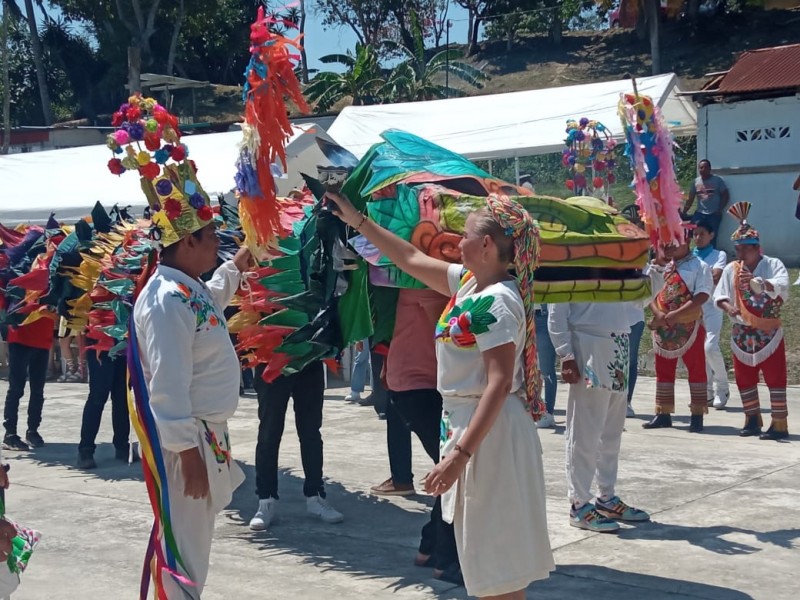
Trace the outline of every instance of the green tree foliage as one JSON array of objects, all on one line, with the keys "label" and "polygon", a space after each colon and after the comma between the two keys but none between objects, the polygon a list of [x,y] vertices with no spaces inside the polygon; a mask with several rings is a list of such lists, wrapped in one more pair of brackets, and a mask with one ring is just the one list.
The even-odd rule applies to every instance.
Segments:
[{"label": "green tree foliage", "polygon": [[504,0],[493,4],[488,12],[486,32],[488,39],[505,39],[510,50],[516,35],[524,33],[549,35],[555,44],[560,43],[561,34],[564,29],[582,29],[589,25],[593,28],[600,28],[603,24],[598,15],[598,7],[595,0],[526,0],[522,1]]},{"label": "green tree foliage", "polygon": [[112,111],[127,93],[128,45],[140,48],[143,72],[167,73],[189,78],[225,84],[239,84],[248,59],[249,29],[259,3],[252,0],[136,0],[121,2],[114,0],[59,0],[51,4],[59,7],[65,19],[61,22],[48,22],[43,29],[42,38],[54,60],[66,75],[80,106],[79,116],[91,117]]},{"label": "green tree foliage", "polygon": [[241,84],[245,67],[249,59],[249,26],[255,18],[256,7],[253,0],[203,0],[207,5],[205,10],[187,10],[187,18],[181,33],[178,56],[176,62],[176,71],[180,76],[230,85]]},{"label": "green tree foliage", "polygon": [[460,51],[447,49],[437,52],[431,56],[426,52],[422,30],[416,15],[412,14],[411,28],[413,45],[409,47],[393,41],[384,41],[384,45],[393,53],[400,55],[403,60],[392,72],[387,82],[380,90],[380,95],[392,102],[403,101],[418,101],[463,96],[467,94],[462,90],[449,85],[449,78],[455,78],[479,90],[489,77],[480,69],[460,60],[463,56]]},{"label": "green tree foliage", "polygon": [[116,89],[112,82],[108,81],[109,64],[100,57],[97,49],[93,48],[86,38],[75,33],[72,27],[62,21],[48,21],[41,31],[42,40],[52,60],[65,75],[68,80],[71,92],[78,104],[75,117],[92,117],[97,114],[99,108],[119,99],[109,94],[109,89]]},{"label": "green tree foliage", "polygon": [[[10,15],[9,34],[9,88],[11,107],[11,123],[14,127],[26,125],[45,125],[42,113],[30,35],[26,20]],[[51,99],[51,105],[56,120],[71,119],[77,108],[77,104],[65,72],[60,68],[51,51],[45,45],[43,55],[44,70]],[[6,94],[0,79],[0,95]]]},{"label": "green tree foliage", "polygon": [[407,46],[413,46],[412,14],[420,15],[425,38],[433,38],[438,46],[444,30],[449,1],[445,0],[314,0],[314,9],[323,19],[323,24],[327,27],[348,27],[353,31],[362,46],[371,45],[379,50],[382,41],[388,39],[397,41]]},{"label": "green tree foliage", "polygon": [[305,90],[306,99],[316,104],[315,112],[325,112],[344,99],[350,97],[354,106],[380,103],[378,92],[384,81],[377,53],[372,45],[356,44],[355,53],[335,54],[320,57],[320,61],[326,64],[340,64],[347,69],[343,72],[319,72]]},{"label": "green tree foliage", "polygon": [[[255,6],[246,0],[184,0],[180,1],[152,0],[132,0],[125,2],[114,0],[58,0],[57,4],[68,21],[76,21],[85,27],[96,42],[102,55],[112,64],[118,65],[123,69],[127,69],[127,47],[132,46],[140,49],[142,69],[163,73],[167,67],[172,39],[177,30],[179,47],[188,38],[213,36],[228,39],[232,27],[246,25],[242,17],[246,10],[251,21],[255,13]],[[230,23],[230,27],[223,27],[226,22]]]},{"label": "green tree foliage", "polygon": [[452,86],[450,80],[458,80],[480,90],[488,77],[482,70],[460,60],[463,54],[459,51],[447,49],[431,53],[426,51],[423,28],[416,14],[412,12],[410,27],[412,42],[411,47],[394,40],[383,40],[381,44],[387,54],[400,58],[401,62],[390,71],[381,67],[379,54],[373,46],[357,44],[355,53],[326,55],[320,58],[323,63],[343,65],[346,70],[342,72],[319,72],[305,91],[306,97],[316,104],[316,112],[325,112],[346,98],[351,98],[354,106],[387,102],[419,101],[467,95],[463,90]]}]

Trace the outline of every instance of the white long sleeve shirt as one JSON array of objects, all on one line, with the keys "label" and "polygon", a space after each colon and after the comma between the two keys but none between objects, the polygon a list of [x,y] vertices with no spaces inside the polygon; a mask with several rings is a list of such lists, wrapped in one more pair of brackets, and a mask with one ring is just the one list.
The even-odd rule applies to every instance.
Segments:
[{"label": "white long sleeve shirt", "polygon": [[143,289],[134,307],[134,323],[138,338],[143,372],[149,388],[151,406],[163,448],[176,453],[198,446],[200,438],[197,418],[214,423],[223,423],[234,414],[239,402],[239,361],[229,336],[223,310],[230,302],[239,285],[240,273],[231,260],[218,267],[211,281],[206,284],[170,267],[160,265]]},{"label": "white long sleeve shirt", "polygon": [[[703,293],[707,294],[710,302],[714,289],[713,279],[711,268],[696,256],[691,255],[677,262],[677,269],[681,278],[693,296]],[[664,277],[666,269],[652,264],[650,272],[654,297],[661,291],[665,284]]]},{"label": "white long sleeve shirt", "polygon": [[576,354],[573,345],[573,333],[581,333],[601,337],[610,336],[611,333],[630,333],[629,316],[623,303],[561,303],[549,305],[548,328],[552,342],[559,357],[563,357]]},{"label": "white long sleeve shirt", "polygon": [[[781,297],[785,302],[788,298],[789,284],[788,270],[779,259],[766,256],[762,257],[752,274],[757,281],[771,283],[774,289],[770,292],[764,286],[764,293],[771,298]],[[713,295],[713,303],[718,306],[721,301],[725,300],[738,307],[738,303],[736,295],[736,282],[734,278],[734,261],[727,265]],[[745,324],[739,316],[732,319],[736,323]]]},{"label": "white long sleeve shirt", "polygon": [[[713,249],[704,257],[698,256],[698,258],[708,266],[711,271],[713,283],[713,272],[716,270],[724,270],[727,263],[727,254],[723,250]],[[719,317],[720,311],[710,296],[708,301],[702,305],[704,319]]]}]

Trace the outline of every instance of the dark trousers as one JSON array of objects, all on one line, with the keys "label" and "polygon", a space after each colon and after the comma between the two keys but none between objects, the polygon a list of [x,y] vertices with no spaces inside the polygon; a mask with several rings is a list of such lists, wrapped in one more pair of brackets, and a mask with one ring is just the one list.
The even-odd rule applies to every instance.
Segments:
[{"label": "dark trousers", "polygon": [[[389,402],[385,409],[387,429],[387,447],[391,477],[395,484],[407,485],[413,483],[411,434],[393,401]],[[395,392],[390,392],[391,397]]]},{"label": "dark trousers", "polygon": [[300,444],[302,462],[305,478],[303,491],[306,497],[325,496],[322,478],[323,466],[323,444],[320,431],[322,423],[322,410],[324,395],[324,365],[318,361],[309,365],[299,373],[280,376],[271,383],[266,383],[262,377],[264,369],[263,365],[256,368],[255,385],[258,401],[259,426],[256,453],[256,493],[260,499],[278,498],[278,462],[280,443],[282,438],[289,398],[293,399],[296,428]]},{"label": "dark trousers", "polygon": [[[442,408],[442,398],[438,391],[433,389],[425,389],[401,392],[392,392],[391,402],[405,422],[408,429],[416,434],[426,452],[434,463],[438,463],[440,456],[440,428]],[[441,498],[437,497],[432,511],[430,520],[422,529],[419,552],[423,554],[431,554],[435,556],[435,568],[443,570],[458,561],[453,525],[443,522],[441,511]]]},{"label": "dark trousers", "polygon": [[630,342],[629,355],[630,359],[629,364],[628,404],[632,399],[638,377],[638,362],[640,343],[644,331],[645,323],[642,321],[631,326],[631,331],[629,337]]},{"label": "dark trousers", "polygon": [[28,406],[28,418],[27,427],[28,431],[37,431],[41,422],[44,399],[44,390],[49,360],[49,350],[31,347],[17,343],[8,343],[9,385],[6,397],[4,411],[4,426],[6,435],[13,435],[17,434],[19,403],[24,394],[26,381],[30,381],[30,394]]},{"label": "dark trousers", "polygon": [[130,423],[127,406],[127,362],[124,354],[112,359],[107,352],[99,353],[93,349],[85,352],[89,376],[89,394],[83,413],[79,451],[83,453],[93,453],[96,447],[95,442],[105,405],[110,395],[112,403],[113,444],[117,450],[125,450],[129,445]]},{"label": "dark trousers", "polygon": [[384,355],[375,352],[371,352],[370,357],[372,390],[371,392],[374,409],[378,415],[384,414],[388,416],[389,394],[381,380],[381,373],[385,359]]}]

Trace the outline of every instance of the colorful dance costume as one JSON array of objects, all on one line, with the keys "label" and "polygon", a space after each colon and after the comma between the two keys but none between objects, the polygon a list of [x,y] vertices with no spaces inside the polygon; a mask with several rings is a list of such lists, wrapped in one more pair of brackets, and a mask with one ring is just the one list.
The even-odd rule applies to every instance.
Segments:
[{"label": "colorful dance costume", "polygon": [[[671,426],[671,415],[675,409],[675,382],[678,359],[682,359],[688,371],[693,432],[702,430],[702,417],[707,411],[707,379],[704,346],[706,334],[702,321],[702,307],[698,306],[680,315],[678,322],[652,330],[657,382],[656,393],[656,419],[643,425],[646,429]],[[701,293],[710,297],[713,292],[713,279],[709,267],[693,254],[667,264],[663,274],[664,284],[652,304],[662,312],[667,313],[679,309]]]},{"label": "colorful dance costume", "polygon": [[[736,383],[740,394],[746,418],[742,436],[761,435],[762,439],[785,439],[788,435],[786,390],[787,382],[787,365],[783,330],[780,315],[782,306],[788,298],[789,279],[787,269],[779,259],[762,255],[752,272],[752,281],[740,284],[740,274],[748,270],[741,259],[726,265],[714,295],[715,305],[725,302],[738,309],[739,314],[732,319],[731,345]],[[741,224],[731,237],[735,245],[760,245],[759,233],[746,220],[750,203],[740,202],[730,208],[728,212],[740,219]],[[757,386],[760,372],[770,392],[772,422],[767,432],[761,434],[762,423]]]}]

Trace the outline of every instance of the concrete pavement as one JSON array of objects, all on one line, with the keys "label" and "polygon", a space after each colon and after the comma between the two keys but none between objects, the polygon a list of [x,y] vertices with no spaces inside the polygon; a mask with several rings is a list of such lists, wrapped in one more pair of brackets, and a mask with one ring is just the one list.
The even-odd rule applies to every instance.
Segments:
[{"label": "concrete pavement", "polygon": [[[645,432],[640,424],[653,413],[654,380],[640,377],[633,406],[641,416],[628,420],[623,440],[618,492],[627,502],[652,512],[653,522],[623,529],[618,535],[595,534],[569,527],[563,453],[563,415],[567,386],[560,386],[556,415],[558,429],[542,431],[550,533],[558,569],[549,580],[531,585],[528,598],[652,599],[785,600],[800,598],[800,509],[796,498],[800,482],[800,388],[789,389],[790,428],[795,432],[786,444],[737,437],[744,418],[736,393],[727,411],[710,410],[703,435],[688,433],[688,386],[679,381],[676,428]],[[328,499],[345,514],[345,523],[331,526],[307,517],[302,492],[302,470],[291,410],[282,443],[279,518],[267,533],[253,534],[246,526],[256,507],[253,466],[257,426],[256,399],[243,398],[231,427],[235,455],[243,464],[248,480],[237,492],[232,505],[218,520],[205,599],[335,598],[466,599],[464,589],[433,580],[431,572],[411,565],[430,500],[427,496],[387,499],[370,496],[369,487],[388,478],[384,425],[371,409],[342,401],[347,389],[328,389],[323,430]],[[139,465],[129,466],[113,461],[109,405],[98,440],[98,470],[84,473],[75,467],[82,409],[88,387],[81,384],[48,384],[41,432],[48,445],[31,453],[4,453],[11,467],[7,505],[11,516],[45,535],[14,600],[136,598],[142,559],[152,519]],[[427,456],[414,440],[414,471],[417,482],[430,468]],[[503,553],[502,540],[487,540]],[[762,390],[762,406],[768,406],[766,390]],[[0,382],[0,394],[5,394],[6,382]]]}]

